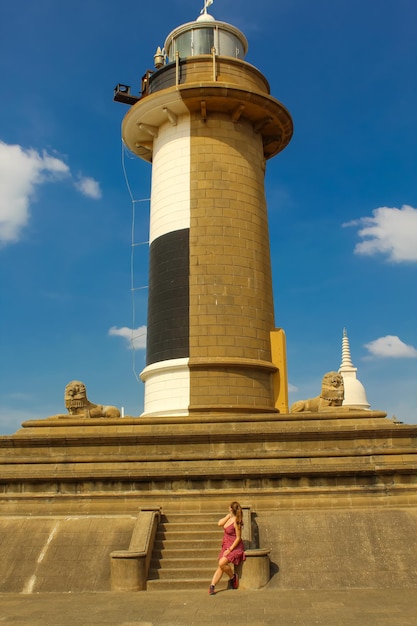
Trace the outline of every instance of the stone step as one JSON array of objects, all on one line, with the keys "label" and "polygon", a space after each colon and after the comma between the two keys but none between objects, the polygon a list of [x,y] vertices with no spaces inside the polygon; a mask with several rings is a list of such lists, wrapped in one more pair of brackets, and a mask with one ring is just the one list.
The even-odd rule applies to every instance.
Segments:
[{"label": "stone step", "polygon": [[193,579],[193,576],[197,576],[200,578],[204,577],[206,581],[211,579],[216,568],[214,567],[196,567],[196,562],[195,560],[192,567],[184,568],[162,568],[149,571],[148,580],[162,580],[183,579],[187,580]]},{"label": "stone step", "polygon": [[199,563],[209,562],[210,564],[217,563],[219,550],[209,549],[211,550],[196,554],[196,551],[190,551],[178,550],[161,553],[154,551],[151,560],[152,566],[165,566],[166,563],[169,567],[176,565],[180,566],[186,562],[192,562],[194,567],[196,566],[196,562]]},{"label": "stone step", "polygon": [[[185,558],[194,560],[195,563],[196,559],[196,553],[193,548],[189,550],[182,549],[178,549],[164,548],[163,550],[159,550],[155,549],[152,553],[152,560],[164,561],[167,559],[171,559],[180,560]],[[205,554],[203,558],[211,559],[209,560],[216,562],[218,555],[220,551],[220,546],[215,548],[211,547],[204,550],[201,554]],[[200,558],[200,554],[199,552],[198,558]]]},{"label": "stone step", "polygon": [[[173,590],[179,590],[190,589],[201,590],[207,595],[211,580],[211,576],[207,579],[194,578],[186,579],[171,579],[147,580],[147,590],[150,591]],[[216,591],[227,590],[227,581],[222,582],[216,586]]]},{"label": "stone step", "polygon": [[[197,550],[201,551],[216,545],[216,541],[215,539],[212,541],[207,541],[204,539],[195,539],[191,540],[187,538],[178,537],[174,539],[167,538],[163,539],[156,539],[154,545],[154,550],[160,551],[166,549],[176,549],[193,550]],[[219,542],[217,539],[217,544],[221,545]]]},{"label": "stone step", "polygon": [[[195,570],[196,564],[196,555],[192,556],[186,556],[181,559],[177,558],[176,559],[163,557],[162,559],[152,558],[150,565],[150,569],[157,569],[161,568],[172,569],[177,567],[194,568]],[[217,553],[214,558],[205,556],[198,557],[198,567],[217,567]]]},{"label": "stone step", "polygon": [[182,529],[178,528],[173,529],[169,528],[161,529],[158,528],[156,535],[156,540],[163,540],[188,539],[191,541],[197,540],[202,537],[206,538],[208,542],[209,541],[214,541],[223,535],[217,530],[212,531],[208,530],[207,531],[195,530],[196,529],[191,530],[186,528]]},{"label": "stone step", "polygon": [[211,532],[215,532],[219,533],[219,527],[217,526],[217,522],[203,522],[194,521],[187,523],[183,522],[179,523],[175,522],[163,522],[158,525],[158,532],[197,532],[202,533]]},{"label": "stone step", "polygon": [[224,512],[214,513],[202,513],[170,513],[162,516],[161,523],[167,522],[171,524],[183,523],[187,524],[192,523],[201,523],[205,522],[212,523],[217,523],[218,520],[226,514]]},{"label": "stone step", "polygon": [[214,530],[218,529],[217,521],[197,520],[193,520],[188,522],[168,522],[163,521],[159,523],[158,527],[162,529],[166,529],[166,528],[175,530],[184,529],[191,529],[196,528],[196,530],[200,530],[205,528],[209,529]]}]

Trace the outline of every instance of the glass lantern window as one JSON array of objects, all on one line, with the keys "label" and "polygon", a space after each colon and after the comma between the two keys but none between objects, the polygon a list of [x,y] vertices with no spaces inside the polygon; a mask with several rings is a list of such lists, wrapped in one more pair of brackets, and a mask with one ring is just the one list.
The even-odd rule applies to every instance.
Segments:
[{"label": "glass lantern window", "polygon": [[213,47],[218,55],[244,59],[244,45],[237,36],[231,33],[216,27],[214,28],[192,28],[179,34],[173,39],[168,51],[168,55],[169,61],[175,61],[176,51],[181,58],[206,54],[211,54]]},{"label": "glass lantern window", "polygon": [[236,36],[230,33],[223,31],[219,31],[219,44],[217,52],[221,55],[243,59],[243,45]]},{"label": "glass lantern window", "polygon": [[201,28],[193,31],[192,52],[192,56],[204,54],[211,54],[212,49],[215,45],[214,38],[214,33],[213,29]]}]

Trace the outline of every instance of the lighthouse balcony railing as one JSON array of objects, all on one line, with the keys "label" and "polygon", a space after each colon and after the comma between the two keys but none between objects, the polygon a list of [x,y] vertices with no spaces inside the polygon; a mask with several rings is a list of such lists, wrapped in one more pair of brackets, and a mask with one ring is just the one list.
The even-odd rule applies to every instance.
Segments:
[{"label": "lighthouse balcony railing", "polygon": [[199,56],[182,58],[178,56],[173,62],[165,65],[149,76],[149,82],[148,93],[152,94],[175,86],[182,85],[221,82],[231,86],[235,86],[256,92],[270,94],[269,83],[259,70],[245,61],[231,57],[219,56],[215,51],[211,53]]}]

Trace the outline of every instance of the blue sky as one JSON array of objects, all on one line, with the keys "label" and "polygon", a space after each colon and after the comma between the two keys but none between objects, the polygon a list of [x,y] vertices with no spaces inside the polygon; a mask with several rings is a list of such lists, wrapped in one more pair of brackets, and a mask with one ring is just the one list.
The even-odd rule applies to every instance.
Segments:
[{"label": "blue sky", "polygon": [[[128,106],[112,101],[114,86],[120,82],[140,90],[140,77],[152,66],[154,52],[173,28],[197,18],[204,0],[163,0],[158,4],[127,0],[120,4],[111,0],[18,0],[0,5],[0,292],[0,434],[15,433],[22,421],[64,412],[63,388],[72,378],[84,381],[91,401],[125,407],[125,414],[139,415],[143,407],[143,385],[134,376],[144,367],[143,328],[146,324],[147,246],[135,246],[132,262],[132,200],[135,210],[133,242],[147,241],[150,166],[122,152],[120,125]],[[270,81],[271,93],[289,109],[294,121],[294,137],[287,149],[268,163],[266,186],[269,213],[276,323],[285,329],[291,401],[317,395],[323,373],[340,367],[343,327],[348,329],[352,359],[372,407],[408,423],[417,423],[417,6],[415,0],[240,0],[215,0],[210,10],[216,19],[234,24],[245,33],[250,43],[246,60],[260,69]],[[136,332],[138,349],[130,349],[131,328]]]}]

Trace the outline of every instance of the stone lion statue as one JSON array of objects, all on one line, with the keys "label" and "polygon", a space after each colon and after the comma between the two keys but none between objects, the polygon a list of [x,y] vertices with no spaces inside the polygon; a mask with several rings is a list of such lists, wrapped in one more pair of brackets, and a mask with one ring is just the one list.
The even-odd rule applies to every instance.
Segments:
[{"label": "stone lion statue", "polygon": [[61,414],[53,416],[55,418],[120,418],[120,412],[115,406],[105,406],[93,403],[88,400],[85,384],[80,381],[74,380],[67,384],[64,397],[65,401],[65,405],[69,414]]},{"label": "stone lion statue", "polygon": [[290,412],[304,412],[302,411],[316,412],[328,410],[337,407],[341,407],[344,399],[344,384],[342,375],[337,372],[333,371],[325,374],[322,380],[322,387],[320,395],[314,398],[295,402],[291,407]]}]

